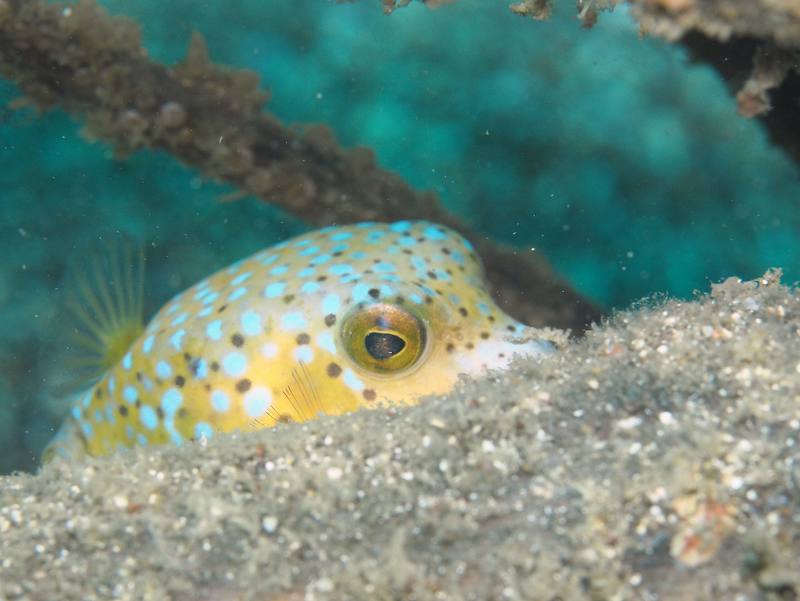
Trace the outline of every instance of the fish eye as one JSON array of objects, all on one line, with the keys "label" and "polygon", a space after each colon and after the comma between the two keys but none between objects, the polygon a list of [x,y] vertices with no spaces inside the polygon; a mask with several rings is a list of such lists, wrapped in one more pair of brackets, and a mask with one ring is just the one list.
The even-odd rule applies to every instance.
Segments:
[{"label": "fish eye", "polygon": [[402,307],[385,303],[381,303],[363,307],[359,307],[348,316],[343,323],[341,333],[343,345],[353,360],[362,368],[382,374],[391,375],[404,372],[418,363],[426,348],[427,340],[426,326],[421,319]]}]

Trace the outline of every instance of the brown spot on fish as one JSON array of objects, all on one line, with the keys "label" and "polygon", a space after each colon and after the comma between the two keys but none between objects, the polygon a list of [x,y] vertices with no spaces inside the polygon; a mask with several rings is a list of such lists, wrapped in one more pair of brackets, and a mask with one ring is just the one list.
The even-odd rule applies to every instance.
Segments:
[{"label": "brown spot on fish", "polygon": [[328,365],[326,370],[329,377],[334,378],[338,377],[342,371],[341,367],[336,363],[333,362]]}]

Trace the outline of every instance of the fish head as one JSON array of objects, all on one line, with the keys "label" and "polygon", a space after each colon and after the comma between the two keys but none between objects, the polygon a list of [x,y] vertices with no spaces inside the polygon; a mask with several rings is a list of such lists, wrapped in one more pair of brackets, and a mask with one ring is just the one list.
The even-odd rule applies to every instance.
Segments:
[{"label": "fish head", "polygon": [[285,314],[270,332],[275,351],[282,349],[288,380],[274,407],[283,406],[284,421],[295,418],[298,412],[288,405],[309,405],[324,413],[342,413],[364,406],[414,404],[427,395],[449,392],[461,375],[478,376],[507,366],[514,356],[537,358],[552,352],[550,343],[540,339],[535,329],[525,326],[504,313],[489,295],[482,265],[470,242],[450,228],[424,221],[358,224],[312,234],[312,241],[303,246],[321,247],[320,235],[347,240],[350,255],[347,265],[328,277],[318,295],[304,295],[293,308],[291,321],[308,325],[293,338],[281,334],[287,324]]}]

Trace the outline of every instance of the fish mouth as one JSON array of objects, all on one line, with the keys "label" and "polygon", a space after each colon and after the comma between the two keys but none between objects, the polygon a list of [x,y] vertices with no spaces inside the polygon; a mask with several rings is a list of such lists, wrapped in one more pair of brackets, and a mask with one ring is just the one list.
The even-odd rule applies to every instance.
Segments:
[{"label": "fish mouth", "polygon": [[541,332],[535,328],[528,326],[523,326],[518,333],[509,334],[503,337],[504,342],[519,347],[518,354],[531,355],[549,355],[554,353],[556,349],[553,343],[546,339],[541,338]]},{"label": "fish mouth", "polygon": [[541,332],[534,328],[520,325],[515,331],[480,342],[470,352],[461,354],[456,358],[456,363],[460,372],[472,376],[484,375],[488,370],[507,369],[514,359],[537,361],[555,353],[556,347],[549,341],[541,337]]}]

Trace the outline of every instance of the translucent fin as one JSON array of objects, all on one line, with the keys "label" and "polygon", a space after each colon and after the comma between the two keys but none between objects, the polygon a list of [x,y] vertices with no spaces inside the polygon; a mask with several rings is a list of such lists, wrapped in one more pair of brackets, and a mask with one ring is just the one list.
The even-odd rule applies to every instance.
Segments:
[{"label": "translucent fin", "polygon": [[144,329],[143,289],[144,285],[144,250],[128,240],[122,239],[105,243],[72,263],[68,271],[65,288],[66,308],[74,324],[70,332],[69,351],[64,358],[66,367],[74,374],[75,382],[83,387],[95,381],[119,362]]},{"label": "translucent fin", "polygon": [[[266,413],[277,423],[298,422],[304,422],[323,415],[339,415],[355,409],[355,408],[328,398],[323,399],[305,363],[301,361],[296,368],[291,369],[292,381],[282,391],[280,404],[284,409],[279,409],[273,404]],[[257,418],[250,425],[250,429],[257,429],[265,427],[265,422]]]},{"label": "translucent fin", "polygon": [[54,436],[42,452],[41,461],[42,465],[49,463],[54,459],[58,457],[68,461],[75,460],[87,456],[87,449],[86,442],[76,422],[71,418],[67,418]]}]

